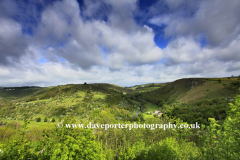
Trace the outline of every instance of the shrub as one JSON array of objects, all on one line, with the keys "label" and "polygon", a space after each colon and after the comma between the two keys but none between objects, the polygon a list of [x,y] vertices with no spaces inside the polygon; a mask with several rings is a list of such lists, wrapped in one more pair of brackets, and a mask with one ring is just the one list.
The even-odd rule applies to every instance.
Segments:
[{"label": "shrub", "polygon": [[[91,159],[98,160],[107,158],[101,153],[100,147],[100,144],[95,141],[95,136],[94,136],[92,131],[90,130],[82,129],[68,129],[64,127],[60,129],[56,127],[55,129],[49,131],[43,132],[43,136],[49,138],[42,141],[39,141],[38,148],[39,146],[38,150],[42,150],[43,154],[38,154],[38,159],[87,159],[89,160]],[[64,124],[62,125],[76,123],[72,116],[71,116],[64,118]]]},{"label": "shrub", "polygon": [[[14,127],[12,126],[7,126],[5,127],[0,127],[0,141],[6,140],[7,139],[11,137],[16,133]],[[1,160],[1,156],[0,158]]]},{"label": "shrub", "polygon": [[40,117],[36,119],[37,122],[41,122],[41,118]]},{"label": "shrub", "polygon": [[183,142],[181,143],[176,140],[176,138],[173,138],[171,137],[157,143],[157,144],[147,147],[143,150],[142,150],[140,154],[136,156],[136,159],[143,160],[154,159],[158,160],[173,159],[195,159],[200,156],[199,155],[198,152],[198,148],[193,144],[195,143],[187,142]]},{"label": "shrub", "polygon": [[140,113],[139,112],[138,117],[140,120],[140,121],[144,121],[144,117],[142,113]]},{"label": "shrub", "polygon": [[21,124],[19,122],[15,121],[12,122],[14,127],[17,129],[21,128]]},{"label": "shrub", "polygon": [[66,110],[67,110],[64,106],[60,106],[56,108],[58,109],[55,110],[55,114],[56,116],[65,115],[66,114]]},{"label": "shrub", "polygon": [[47,118],[44,118],[44,122],[47,122]]},{"label": "shrub", "polygon": [[53,117],[52,122],[55,122],[55,119]]}]

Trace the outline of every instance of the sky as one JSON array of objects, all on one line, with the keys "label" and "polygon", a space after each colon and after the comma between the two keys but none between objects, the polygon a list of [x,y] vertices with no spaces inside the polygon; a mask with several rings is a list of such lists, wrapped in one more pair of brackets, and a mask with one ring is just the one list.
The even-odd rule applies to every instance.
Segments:
[{"label": "sky", "polygon": [[181,78],[206,77],[226,77],[240,75],[240,0],[234,0],[149,0],[0,0],[0,86],[43,86],[41,87],[69,84],[98,83],[110,83],[126,87],[141,84],[170,82]]}]

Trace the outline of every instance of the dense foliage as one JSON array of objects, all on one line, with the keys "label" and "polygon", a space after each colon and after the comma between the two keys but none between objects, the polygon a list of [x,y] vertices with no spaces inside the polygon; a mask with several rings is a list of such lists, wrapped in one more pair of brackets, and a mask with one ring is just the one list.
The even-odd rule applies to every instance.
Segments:
[{"label": "dense foliage", "polygon": [[184,103],[173,103],[171,108],[169,105],[165,105],[162,107],[165,111],[166,115],[182,119],[182,120],[191,124],[195,123],[196,122],[201,123],[199,124],[209,125],[210,123],[207,118],[214,118],[222,123],[226,117],[227,115],[227,111],[229,111],[229,108],[228,101],[223,99],[214,99],[212,100],[203,100],[191,105]]}]

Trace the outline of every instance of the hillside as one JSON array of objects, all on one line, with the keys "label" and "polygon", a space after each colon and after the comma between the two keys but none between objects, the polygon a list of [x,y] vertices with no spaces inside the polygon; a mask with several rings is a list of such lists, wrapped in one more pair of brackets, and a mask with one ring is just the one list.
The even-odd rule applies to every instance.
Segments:
[{"label": "hillside", "polygon": [[144,100],[156,104],[161,104],[162,102],[166,102],[174,100],[177,100],[181,102],[194,103],[206,99],[224,98],[231,99],[240,93],[238,89],[240,86],[240,81],[236,78],[232,78],[190,78],[180,79],[173,82],[168,83],[148,84],[137,85],[133,87],[122,87],[112,84],[103,83],[85,84],[70,84],[58,86],[48,87],[2,87],[0,91],[0,97],[10,100],[27,101],[31,101],[40,99],[46,99],[57,96],[63,94],[70,96],[72,94],[78,91],[87,91],[87,89],[91,89],[92,91],[99,92],[107,94],[113,94],[120,93],[127,94],[131,99],[139,101]]},{"label": "hillside", "polygon": [[192,78],[180,79],[170,83],[167,83],[161,87],[155,90],[141,93],[142,92],[136,92],[133,94],[128,95],[132,98],[136,100],[143,99],[158,105],[162,105],[163,102],[168,102],[172,101],[177,100],[181,102],[195,103],[201,100],[207,99],[224,98],[231,99],[240,93],[238,89],[240,86],[240,81],[236,78],[232,78],[228,77],[230,78]]},{"label": "hillside", "polygon": [[[71,84],[48,87],[5,87],[0,90],[0,96],[1,108],[8,106],[8,111],[4,110],[1,115],[10,120],[15,119],[23,119],[24,116],[31,116],[33,120],[38,117],[53,117],[57,118],[75,112],[78,116],[88,119],[92,112],[92,110],[85,107],[90,105],[95,106],[110,107],[115,110],[120,109],[128,110],[128,118],[134,117],[134,115],[140,110],[145,118],[149,118],[153,117],[152,113],[156,110],[160,109],[169,116],[176,116],[190,123],[191,116],[188,115],[195,115],[195,117],[201,117],[202,114],[210,109],[211,110],[217,110],[204,117],[201,123],[208,124],[206,121],[209,117],[214,117],[217,119],[224,119],[228,110],[227,103],[234,101],[233,97],[239,94],[239,90],[240,84],[237,78],[183,78],[170,83],[147,84],[137,85],[133,87],[122,87],[112,84],[103,83],[87,84]],[[29,115],[23,111],[18,112],[19,106],[32,106],[34,103],[35,109],[30,110],[33,114]],[[203,110],[202,105],[207,106],[207,108]],[[40,110],[35,108],[41,106],[42,106]],[[117,113],[115,117],[121,117]],[[202,113],[195,113],[200,110]],[[178,108],[180,103],[182,107]],[[22,114],[22,118],[18,117]]]},{"label": "hillside", "polygon": [[[39,91],[43,89],[44,88],[38,87],[33,86],[31,87],[2,87],[0,90],[0,97],[7,98],[5,99],[12,100],[16,100],[22,98],[24,98],[28,96],[37,94]],[[40,93],[41,95],[41,92]]]},{"label": "hillside", "polygon": [[[205,148],[202,143],[206,143],[200,138],[204,135],[211,138],[211,130],[202,128],[185,128],[176,130],[159,128],[130,129],[126,128],[97,128],[97,124],[124,124],[129,125],[160,124],[170,123],[179,125],[182,124],[199,124],[213,127],[213,122],[208,118],[213,118],[217,121],[218,125],[224,126],[228,119],[230,112],[235,114],[236,109],[230,109],[228,102],[235,102],[234,96],[239,93],[238,88],[240,84],[236,78],[190,78],[186,79],[181,79],[170,83],[160,84],[144,84],[126,88],[111,84],[102,83],[94,84],[72,84],[48,87],[5,87],[0,90],[0,148],[3,152],[1,156],[15,155],[20,156],[16,150],[30,155],[29,157],[35,156],[35,159],[47,159],[42,153],[52,154],[52,148],[57,145],[71,148],[73,142],[76,148],[81,143],[84,150],[90,144],[94,144],[89,150],[98,146],[101,148],[100,154],[113,159],[124,159],[134,151],[134,155],[139,155],[139,148],[142,153],[152,152],[156,145],[160,145],[171,142],[174,147],[177,144],[181,144],[179,153],[189,154],[183,152],[192,149],[195,154],[195,159],[200,156],[200,151]],[[56,125],[77,124],[86,126],[90,124],[94,124],[92,129],[80,128],[60,128]],[[36,149],[30,153],[28,148]],[[224,138],[232,135],[232,131]],[[236,121],[236,125],[233,126],[239,125],[239,121]],[[169,141],[168,137],[175,139]],[[154,114],[158,110],[159,115]],[[222,132],[220,127],[218,133]],[[171,152],[173,147],[169,147]],[[72,153],[75,154],[74,148]],[[184,159],[192,159],[188,157]]]},{"label": "hillside", "polygon": [[2,87],[0,91],[0,97],[2,97],[9,100],[30,101],[40,99],[46,99],[60,95],[64,93],[65,94],[69,95],[73,94],[77,91],[80,90],[85,91],[88,89],[92,89],[92,90],[101,92],[106,93],[117,92],[130,93],[133,91],[130,89],[111,84],[101,83],[96,83],[94,84],[71,84],[63,85],[48,87]]}]

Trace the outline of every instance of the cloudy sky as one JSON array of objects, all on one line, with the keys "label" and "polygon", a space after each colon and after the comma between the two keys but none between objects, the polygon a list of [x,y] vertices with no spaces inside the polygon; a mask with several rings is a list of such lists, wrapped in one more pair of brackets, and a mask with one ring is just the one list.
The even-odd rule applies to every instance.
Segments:
[{"label": "cloudy sky", "polygon": [[0,86],[47,86],[67,84],[72,83],[77,84],[86,83],[110,83],[122,86],[132,86],[138,84],[167,82],[182,78],[195,77],[224,77],[240,74],[240,0],[234,0],[136,0],[0,0]]}]

